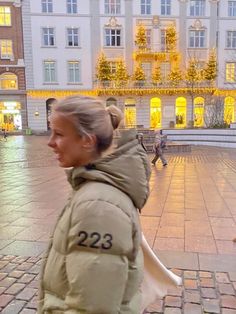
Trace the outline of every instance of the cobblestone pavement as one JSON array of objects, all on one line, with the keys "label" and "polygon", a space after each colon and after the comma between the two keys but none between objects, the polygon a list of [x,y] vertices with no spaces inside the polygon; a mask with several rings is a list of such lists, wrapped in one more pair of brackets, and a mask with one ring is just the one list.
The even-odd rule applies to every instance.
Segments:
[{"label": "cobblestone pavement", "polygon": [[[188,314],[209,313],[236,314],[236,244],[232,240],[236,235],[236,150],[232,149],[197,147],[190,153],[183,153],[179,155],[167,155],[168,165],[165,169],[158,163],[152,170],[150,198],[142,212],[141,220],[144,232],[148,241],[163,262],[183,278],[184,286],[169,292],[167,297],[153,305],[148,311],[152,313],[176,314],[183,313]],[[49,234],[52,229],[60,209],[69,190],[63,170],[58,167],[51,152],[46,146],[47,138],[42,136],[21,137],[8,137],[8,142],[0,141],[0,312],[4,314],[27,314],[36,313],[36,307],[38,276],[42,254],[47,244]]]}]

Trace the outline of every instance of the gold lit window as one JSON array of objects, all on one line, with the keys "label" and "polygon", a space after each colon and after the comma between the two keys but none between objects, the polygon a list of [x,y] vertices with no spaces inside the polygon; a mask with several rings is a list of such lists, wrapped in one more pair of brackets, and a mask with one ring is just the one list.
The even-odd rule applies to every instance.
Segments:
[{"label": "gold lit window", "polygon": [[224,121],[228,124],[235,121],[234,117],[235,113],[235,101],[233,97],[228,96],[228,97],[225,98],[224,107]]},{"label": "gold lit window", "polygon": [[13,90],[18,89],[17,76],[15,74],[9,73],[5,73],[0,76],[0,89],[8,89],[10,90],[15,89]]},{"label": "gold lit window", "polygon": [[204,124],[204,98],[200,97],[196,97],[194,100],[194,126],[197,127],[202,127]]},{"label": "gold lit window", "polygon": [[2,6],[0,6],[0,26],[11,26],[11,12],[10,7]]},{"label": "gold lit window", "polygon": [[236,82],[236,63],[232,63],[234,62],[230,63],[226,63],[226,82],[230,82],[232,83]]},{"label": "gold lit window", "polygon": [[13,55],[12,42],[12,40],[0,40],[1,57],[1,59],[11,59]]},{"label": "gold lit window", "polygon": [[155,128],[154,129],[162,127],[161,126],[161,99],[159,98],[153,98],[151,99],[150,108],[150,124],[151,128]]},{"label": "gold lit window", "polygon": [[136,109],[135,100],[132,98],[127,98],[125,101],[125,126],[129,128],[131,128],[136,126]]},{"label": "gold lit window", "polygon": [[177,127],[181,128],[186,126],[186,122],[187,104],[186,99],[183,97],[178,97],[176,100],[176,127]]}]

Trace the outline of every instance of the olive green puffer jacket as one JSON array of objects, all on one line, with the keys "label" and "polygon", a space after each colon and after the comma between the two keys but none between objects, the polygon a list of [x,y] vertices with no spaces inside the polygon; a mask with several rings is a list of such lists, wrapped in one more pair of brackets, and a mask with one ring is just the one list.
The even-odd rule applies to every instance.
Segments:
[{"label": "olive green puffer jacket", "polygon": [[116,148],[112,153],[98,160],[92,165],[85,167],[75,168],[69,172],[68,178],[73,190],[71,197],[60,215],[43,264],[38,314],[140,314],[140,288],[143,272],[143,258],[140,246],[141,235],[138,209],[142,208],[146,201],[149,193],[148,183],[150,175],[149,163],[146,154],[135,138],[137,132],[132,131],[123,131]]}]

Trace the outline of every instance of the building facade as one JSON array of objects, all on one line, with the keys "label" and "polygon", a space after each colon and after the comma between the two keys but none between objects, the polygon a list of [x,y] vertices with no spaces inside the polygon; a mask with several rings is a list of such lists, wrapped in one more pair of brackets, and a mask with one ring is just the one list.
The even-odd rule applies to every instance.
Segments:
[{"label": "building facade", "polygon": [[22,24],[21,1],[7,0],[3,1],[1,0],[0,3],[0,128],[10,132],[15,131],[20,131],[27,127],[26,98],[25,69],[24,65],[23,42]]},{"label": "building facade", "polygon": [[[49,128],[48,119],[54,101],[66,96],[80,93],[100,97],[108,104],[116,104],[125,112],[125,122],[127,126],[139,126],[150,128],[186,127],[191,122],[200,127],[205,126],[204,115],[206,103],[214,93],[224,101],[224,113],[228,122],[235,121],[236,91],[236,0],[132,0],[90,0],[86,1],[76,0],[24,0],[22,9],[24,37],[27,94],[28,124],[33,130],[44,131]],[[200,73],[206,66],[213,50],[218,64],[218,74],[216,79],[202,82],[195,85],[186,84],[185,76],[190,60],[195,60]],[[101,52],[103,52],[113,74],[117,73],[119,60],[123,59],[130,78],[120,85],[112,79],[104,84],[96,78],[98,61]],[[168,33],[171,27],[175,29],[176,35],[175,47],[170,49],[168,45]],[[145,31],[145,45],[141,48],[137,42],[137,32],[141,25]],[[141,66],[145,78],[137,84],[134,74],[138,66]],[[153,82],[153,73],[156,67],[160,69],[161,80],[157,83]],[[170,75],[176,76],[171,82]]]}]

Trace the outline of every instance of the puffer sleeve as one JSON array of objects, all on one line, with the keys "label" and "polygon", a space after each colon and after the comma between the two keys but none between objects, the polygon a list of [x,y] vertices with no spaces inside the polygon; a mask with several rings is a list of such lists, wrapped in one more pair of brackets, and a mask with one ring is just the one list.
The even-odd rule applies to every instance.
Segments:
[{"label": "puffer sleeve", "polygon": [[69,290],[65,298],[65,302],[68,309],[66,313],[113,314],[119,313],[126,287],[128,277],[129,259],[132,255],[133,251],[133,233],[131,219],[120,208],[113,204],[102,200],[90,200],[74,206],[72,211],[71,224],[69,232],[67,256],[66,257],[66,268],[69,285]]}]

